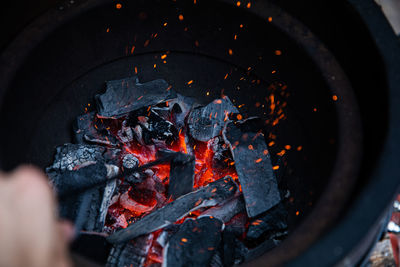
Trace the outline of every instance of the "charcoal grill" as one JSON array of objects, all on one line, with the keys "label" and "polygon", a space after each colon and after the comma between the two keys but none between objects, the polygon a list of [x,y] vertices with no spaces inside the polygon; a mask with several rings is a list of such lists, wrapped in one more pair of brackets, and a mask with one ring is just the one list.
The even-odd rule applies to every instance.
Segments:
[{"label": "charcoal grill", "polygon": [[[0,60],[0,107],[1,143],[0,165],[4,169],[11,169],[21,163],[28,162],[43,167],[48,166],[52,159],[54,146],[71,141],[71,122],[94,102],[93,95],[104,91],[104,82],[130,76],[136,72],[141,80],[146,81],[162,78],[174,87],[177,92],[192,96],[205,103],[224,93],[244,105],[242,112],[250,115],[263,113],[254,104],[268,95],[267,88],[274,83],[284,83],[289,93],[286,119],[269,130],[277,136],[276,148],[289,144],[303,149],[288,155],[290,171],[284,176],[294,199],[289,220],[293,231],[285,242],[252,264],[281,264],[293,259],[292,264],[310,262],[315,263],[315,253],[327,253],[327,264],[337,262],[356,246],[356,242],[342,245],[349,230],[359,237],[366,233],[388,202],[391,194],[376,201],[368,220],[362,229],[350,228],[358,218],[347,217],[334,237],[330,234],[317,244],[319,238],[347,213],[345,207],[352,202],[366,205],[362,192],[368,181],[384,183],[394,190],[397,184],[392,176],[398,167],[392,166],[394,153],[380,153],[387,137],[394,152],[398,143],[393,138],[398,130],[398,108],[395,87],[393,68],[397,67],[399,55],[397,44],[382,16],[371,3],[350,2],[330,4],[331,10],[341,11],[346,15],[340,23],[334,22],[327,14],[328,7],[316,6],[321,25],[311,18],[314,14],[307,4],[301,7],[285,2],[275,4],[265,1],[254,1],[248,9],[247,2],[238,6],[237,1],[154,1],[121,1],[121,8],[116,8],[116,2],[87,0],[62,2],[28,26],[4,51]],[[358,9],[362,16],[368,12],[374,13],[373,22],[383,27],[379,31],[372,23],[362,24],[362,18],[354,11]],[[385,178],[370,177],[374,170],[385,170]],[[386,167],[376,165],[380,156],[386,156]],[[379,93],[366,92],[365,88],[382,87]],[[381,59],[378,50],[392,50],[390,59],[384,51]],[[165,65],[159,55],[168,52]],[[339,27],[330,36],[326,29],[334,29],[332,25]],[[378,45],[374,46],[375,34],[380,34]],[[318,257],[318,265],[324,265],[324,259]],[[350,259],[357,262],[362,254]],[[243,82],[239,79],[244,76],[249,77]],[[271,147],[272,154],[280,152]],[[351,41],[335,40],[344,37]],[[364,66],[363,57],[369,59]],[[363,216],[355,211],[353,216]],[[378,191],[382,186],[375,184]],[[365,77],[374,77],[373,81]]]}]

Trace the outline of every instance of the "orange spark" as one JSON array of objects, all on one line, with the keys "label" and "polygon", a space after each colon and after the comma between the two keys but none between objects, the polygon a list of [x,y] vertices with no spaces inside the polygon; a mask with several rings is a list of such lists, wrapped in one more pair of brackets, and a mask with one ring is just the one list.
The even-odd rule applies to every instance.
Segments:
[{"label": "orange spark", "polygon": [[276,50],[275,52],[275,56],[276,55],[278,56],[282,54],[281,50]]},{"label": "orange spark", "polygon": [[285,150],[282,150],[276,154],[279,156],[283,156],[286,152]]},{"label": "orange spark", "polygon": [[184,19],[184,17],[181,13],[178,17],[180,21],[183,21]]},{"label": "orange spark", "polygon": [[118,3],[116,5],[116,9],[121,9],[122,8],[122,4]]},{"label": "orange spark", "polygon": [[262,158],[257,158],[259,159],[255,160],[255,163],[260,163],[262,160]]},{"label": "orange spark", "polygon": [[279,166],[277,165],[275,166],[273,166],[273,170],[278,170],[279,168]]}]

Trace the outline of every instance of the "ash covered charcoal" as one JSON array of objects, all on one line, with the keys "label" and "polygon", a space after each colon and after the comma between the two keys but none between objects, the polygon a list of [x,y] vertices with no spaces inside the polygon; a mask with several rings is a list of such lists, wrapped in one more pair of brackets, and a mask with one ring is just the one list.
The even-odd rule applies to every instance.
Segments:
[{"label": "ash covered charcoal", "polygon": [[225,223],[230,221],[235,215],[244,211],[245,211],[245,207],[243,197],[244,196],[240,195],[233,198],[222,203],[203,212],[200,216],[211,216],[216,218],[219,219]]},{"label": "ash covered charcoal", "polygon": [[277,184],[272,167],[271,160],[263,134],[254,130],[253,124],[256,123],[257,119],[249,119],[242,122],[229,122],[225,127],[223,134],[225,142],[229,145],[235,162],[235,166],[242,189],[246,205],[246,209],[249,217],[254,217],[268,210],[280,202],[281,199]]},{"label": "ash covered charcoal", "polygon": [[81,167],[87,164],[92,164],[103,158],[103,154],[106,150],[106,148],[94,145],[80,144],[64,144],[64,145],[57,147],[56,150],[55,158],[52,165],[46,169],[46,172],[61,171],[66,171],[64,170],[72,171]]},{"label": "ash covered charcoal", "polygon": [[139,161],[134,155],[130,154],[126,154],[123,158],[122,163],[124,168],[131,169],[135,168],[139,165]]},{"label": "ash covered charcoal", "polygon": [[223,229],[223,222],[217,219],[209,217],[204,217],[195,220],[191,219],[187,219],[181,226],[179,230],[171,239],[164,251],[164,259],[163,266],[168,267],[190,266],[194,267],[199,266],[197,267],[209,266],[213,256],[218,248],[221,238],[221,232]]},{"label": "ash covered charcoal", "polygon": [[142,109],[138,112],[134,112],[130,113],[127,121],[127,125],[134,129],[135,135],[138,141],[142,141],[144,144],[148,145],[156,143],[163,142],[166,144],[170,144],[178,139],[178,132],[174,125],[169,121],[162,118],[158,115],[152,110],[148,112]]},{"label": "ash covered charcoal", "polygon": [[143,266],[150,249],[152,243],[153,235],[149,234],[144,236],[138,237],[125,243],[114,245],[110,252],[107,262],[106,266],[109,267],[132,266],[138,267]]},{"label": "ash covered charcoal", "polygon": [[99,116],[110,118],[117,118],[125,115],[132,111],[145,107],[151,106],[171,99],[176,98],[176,93],[170,89],[166,81],[160,79],[140,84],[137,77],[132,77],[124,79],[112,81],[108,81],[106,84],[107,89],[105,93],[101,95],[96,95],[97,108]]},{"label": "ash covered charcoal", "polygon": [[159,209],[154,211],[148,215],[124,229],[122,229],[109,236],[107,239],[110,243],[115,243],[124,242],[138,236],[146,234],[162,228],[173,223],[187,215],[188,213],[201,208],[213,206],[231,197],[233,197],[237,190],[237,184],[228,176],[223,179],[218,180],[196,191],[192,192],[180,197],[174,201]]},{"label": "ash covered charcoal", "polygon": [[195,157],[192,155],[180,153],[176,153],[175,157],[172,160],[170,166],[170,174],[168,191],[168,195],[175,199],[192,191],[193,190],[195,169]]},{"label": "ash covered charcoal", "polygon": [[223,98],[215,100],[206,106],[200,108],[196,108],[191,111],[188,117],[188,126],[190,135],[196,140],[206,142],[211,139],[219,135],[224,126],[225,122],[228,118],[228,115],[234,113],[238,113],[237,108],[233,105],[228,97],[224,96]]},{"label": "ash covered charcoal", "polygon": [[249,226],[246,236],[246,239],[251,240],[256,240],[263,236],[267,240],[274,234],[278,232],[284,232],[287,228],[287,212],[283,204],[278,204],[264,214],[252,219]]}]

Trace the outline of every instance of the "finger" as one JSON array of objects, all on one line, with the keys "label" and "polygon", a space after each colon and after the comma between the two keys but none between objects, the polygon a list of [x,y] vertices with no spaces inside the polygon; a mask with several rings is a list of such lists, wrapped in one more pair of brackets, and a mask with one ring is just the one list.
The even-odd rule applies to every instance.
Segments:
[{"label": "finger", "polygon": [[63,240],[68,243],[72,242],[75,236],[75,229],[74,225],[70,221],[62,220],[63,221],[59,221],[58,225],[60,234],[61,234]]}]

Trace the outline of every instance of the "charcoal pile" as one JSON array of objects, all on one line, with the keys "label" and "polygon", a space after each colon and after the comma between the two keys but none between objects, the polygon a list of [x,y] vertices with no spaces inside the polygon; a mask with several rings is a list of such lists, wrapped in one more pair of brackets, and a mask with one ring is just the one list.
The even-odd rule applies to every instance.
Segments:
[{"label": "charcoal pile", "polygon": [[163,80],[140,83],[136,77],[106,82],[106,92],[95,97],[97,110],[79,116],[74,124],[74,144],[65,144],[57,148],[54,162],[46,171],[52,185],[60,198],[60,212],[63,217],[75,222],[76,227],[81,233],[103,235],[111,247],[105,266],[232,266],[254,258],[277,246],[287,233],[287,215],[275,175],[259,118],[237,119],[244,118],[226,95],[204,106],[197,103],[195,99],[178,94]]}]

